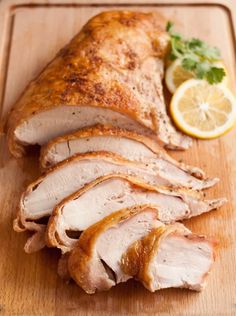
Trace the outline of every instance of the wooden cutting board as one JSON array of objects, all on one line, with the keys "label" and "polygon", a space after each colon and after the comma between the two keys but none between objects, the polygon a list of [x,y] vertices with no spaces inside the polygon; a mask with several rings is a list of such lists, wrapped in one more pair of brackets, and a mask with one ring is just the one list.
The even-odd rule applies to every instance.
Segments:
[{"label": "wooden cutting board", "polygon": [[[29,255],[24,253],[23,248],[27,234],[17,234],[12,229],[12,223],[21,191],[26,184],[36,178],[38,174],[37,157],[33,155],[18,161],[10,157],[5,142],[5,136],[1,135],[0,152],[0,208],[1,212],[0,229],[0,315],[140,315],[203,315],[236,315],[236,288],[235,284],[236,266],[235,252],[236,248],[236,212],[236,139],[234,130],[222,138],[211,141],[194,141],[193,147],[185,152],[173,153],[174,157],[203,168],[209,176],[218,176],[221,180],[219,184],[207,192],[207,196],[221,197],[226,196],[230,202],[219,210],[188,221],[186,225],[195,232],[215,236],[219,241],[218,255],[206,289],[201,294],[185,290],[173,289],[150,293],[139,284],[133,281],[120,285],[105,293],[88,296],[73,283],[66,284],[58,277],[56,272],[59,253],[55,250],[46,249],[38,253]],[[121,9],[148,11],[160,11],[176,23],[176,27],[186,35],[199,37],[220,48],[232,80],[232,88],[236,94],[235,32],[233,26],[236,14],[236,1],[195,1],[188,4],[188,0],[158,1],[116,1],[81,1],[22,1],[12,0],[0,2],[0,58],[1,71],[0,75],[1,111],[2,123],[5,116],[28,82],[37,75],[61,47],[63,47],[90,17],[104,10]]]}]

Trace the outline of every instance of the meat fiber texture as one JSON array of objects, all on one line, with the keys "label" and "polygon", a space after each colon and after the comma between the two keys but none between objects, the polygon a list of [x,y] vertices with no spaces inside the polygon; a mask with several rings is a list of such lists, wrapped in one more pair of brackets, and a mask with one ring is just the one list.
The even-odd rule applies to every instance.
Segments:
[{"label": "meat fiber texture", "polygon": [[76,154],[100,151],[109,151],[120,155],[130,160],[134,160],[144,162],[153,162],[161,169],[165,169],[166,173],[170,167],[169,172],[175,173],[176,172],[181,171],[200,179],[204,178],[205,176],[204,172],[199,168],[186,165],[182,162],[179,162],[170,157],[164,149],[157,142],[146,136],[120,128],[107,125],[96,125],[96,126],[84,128],[69,134],[64,135],[53,139],[41,149],[40,161],[41,167],[43,170],[47,169],[60,162]]},{"label": "meat fiber texture", "polygon": [[124,273],[137,279],[142,282],[145,287],[152,292],[165,288],[176,287],[185,288],[200,291],[206,286],[206,278],[209,273],[215,258],[215,250],[216,242],[209,238],[191,233],[183,224],[176,223],[168,226],[160,226],[154,229],[144,237],[133,243],[121,259],[121,268]]},{"label": "meat fiber texture", "polygon": [[[23,231],[27,229],[35,231],[39,234],[44,230],[45,226],[37,222],[40,220],[51,215],[54,207],[69,195],[80,189],[85,185],[95,180],[100,177],[112,174],[123,174],[140,178],[142,182],[157,187],[164,186],[170,189],[178,188],[181,184],[183,188],[191,187],[191,181],[183,179],[183,183],[179,183],[179,178],[174,174],[169,178],[167,173],[161,171],[154,165],[149,165],[138,162],[130,161],[113,153],[105,152],[94,152],[96,153],[79,154],[61,162],[28,186],[21,196],[17,218],[14,222],[14,229],[17,231]],[[202,180],[194,178],[198,188],[206,188],[215,183],[215,179]],[[32,246],[33,238],[30,243],[26,245],[26,250]],[[201,196],[201,193],[196,192],[197,195]]]},{"label": "meat fiber texture", "polygon": [[[133,207],[136,205],[143,205],[148,202],[157,208],[157,216],[160,221],[164,223],[169,223],[193,217],[217,208],[221,206],[225,201],[224,199],[210,200],[203,200],[196,196],[194,191],[183,189],[170,189],[162,187],[154,187],[137,178],[123,175],[108,175],[95,180],[77,192],[66,198],[54,208],[48,224],[46,236],[47,243],[49,247],[57,247],[64,253],[72,250],[77,241],[75,234],[76,232],[79,237],[79,233],[85,230],[90,226],[122,208]],[[72,238],[69,232],[74,232]]]},{"label": "meat fiber texture", "polygon": [[206,277],[209,272],[214,261],[214,250],[215,242],[203,236],[197,236],[191,233],[187,228],[180,224],[176,224],[167,226],[157,220],[157,213],[155,209],[148,205],[137,207],[127,208],[114,213],[88,228],[81,236],[68,258],[68,271],[71,276],[88,294],[92,294],[98,291],[104,291],[121,282],[125,282],[131,278],[135,277],[144,284],[146,288],[153,292],[162,288],[175,287],[183,287],[195,290],[200,290],[204,287]]}]

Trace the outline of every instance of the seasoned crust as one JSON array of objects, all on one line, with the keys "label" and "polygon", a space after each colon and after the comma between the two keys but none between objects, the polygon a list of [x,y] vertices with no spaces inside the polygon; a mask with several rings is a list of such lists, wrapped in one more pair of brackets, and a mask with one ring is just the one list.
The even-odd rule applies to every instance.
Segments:
[{"label": "seasoned crust", "polygon": [[[35,114],[63,105],[86,105],[111,109],[127,115],[153,131],[157,130],[156,110],[148,104],[145,105],[138,100],[120,79],[110,75],[108,80],[103,79],[115,70],[132,71],[144,60],[149,56],[162,59],[169,47],[169,38],[165,30],[165,19],[157,13],[148,13],[121,11],[103,12],[91,19],[83,28],[79,34],[75,36],[67,46],[60,51],[52,62],[47,65],[40,75],[30,83],[12,110],[8,122],[8,143],[11,153],[17,157],[21,156],[25,150],[16,138],[14,132],[19,125]],[[134,37],[136,45],[130,46],[130,42]],[[109,49],[109,56],[106,54]]]}]

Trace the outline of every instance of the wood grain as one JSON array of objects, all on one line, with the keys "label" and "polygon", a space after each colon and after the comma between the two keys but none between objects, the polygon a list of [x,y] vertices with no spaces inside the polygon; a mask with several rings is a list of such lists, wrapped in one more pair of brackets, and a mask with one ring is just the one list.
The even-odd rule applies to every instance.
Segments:
[{"label": "wood grain", "polygon": [[[230,202],[218,211],[187,221],[186,225],[195,232],[204,233],[216,237],[219,241],[218,257],[205,291],[200,294],[184,290],[166,290],[151,294],[137,283],[133,281],[120,285],[108,292],[89,296],[84,293],[73,283],[66,284],[58,278],[56,271],[59,252],[47,249],[35,254],[28,255],[23,252],[23,247],[27,234],[16,234],[12,229],[12,221],[15,215],[17,203],[23,187],[39,174],[36,157],[34,154],[19,161],[10,157],[5,142],[5,135],[0,138],[0,204],[1,208],[0,235],[0,315],[116,315],[179,315],[183,316],[202,315],[236,315],[236,293],[235,289],[236,259],[235,251],[236,241],[236,216],[234,210],[236,206],[236,151],[234,130],[222,138],[212,141],[194,141],[194,146],[186,152],[176,152],[171,155],[202,168],[211,176],[218,176],[221,180],[219,184],[209,191],[206,195],[215,197],[226,196]],[[112,1],[104,0],[103,5],[99,5],[99,1],[73,1],[73,6],[67,1],[40,1],[41,5],[37,6],[37,0],[30,1],[31,6],[27,5],[28,1],[9,0],[0,2],[0,89],[2,121],[28,82],[39,73],[61,47],[78,31],[88,18],[101,11],[116,8]],[[176,23],[178,29],[186,35],[200,37],[221,48],[221,50],[232,79],[232,89],[236,89],[235,33],[233,27],[233,20],[236,25],[236,1],[219,0],[217,6],[216,1],[194,1],[194,5],[187,5],[186,0],[160,1],[157,6],[154,1],[145,1],[146,6],[141,5],[144,1],[135,0],[136,6],[132,0],[132,10],[160,11]],[[129,1],[114,1],[120,10],[122,2],[127,7]]]}]

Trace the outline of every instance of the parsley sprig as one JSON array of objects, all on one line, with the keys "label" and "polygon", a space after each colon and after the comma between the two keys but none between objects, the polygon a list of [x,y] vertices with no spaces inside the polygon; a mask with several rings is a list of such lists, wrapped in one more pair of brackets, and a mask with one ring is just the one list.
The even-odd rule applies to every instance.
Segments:
[{"label": "parsley sprig", "polygon": [[215,47],[211,47],[203,41],[199,39],[193,38],[188,40],[184,39],[181,34],[177,33],[173,30],[173,23],[168,22],[166,28],[166,29],[170,36],[171,40],[171,50],[169,54],[169,59],[174,60],[178,58],[181,59],[182,67],[187,70],[193,72],[197,79],[203,79],[207,80],[211,84],[220,83],[223,79],[226,74],[223,68],[218,67],[214,64],[221,59],[220,53],[219,49]]}]

